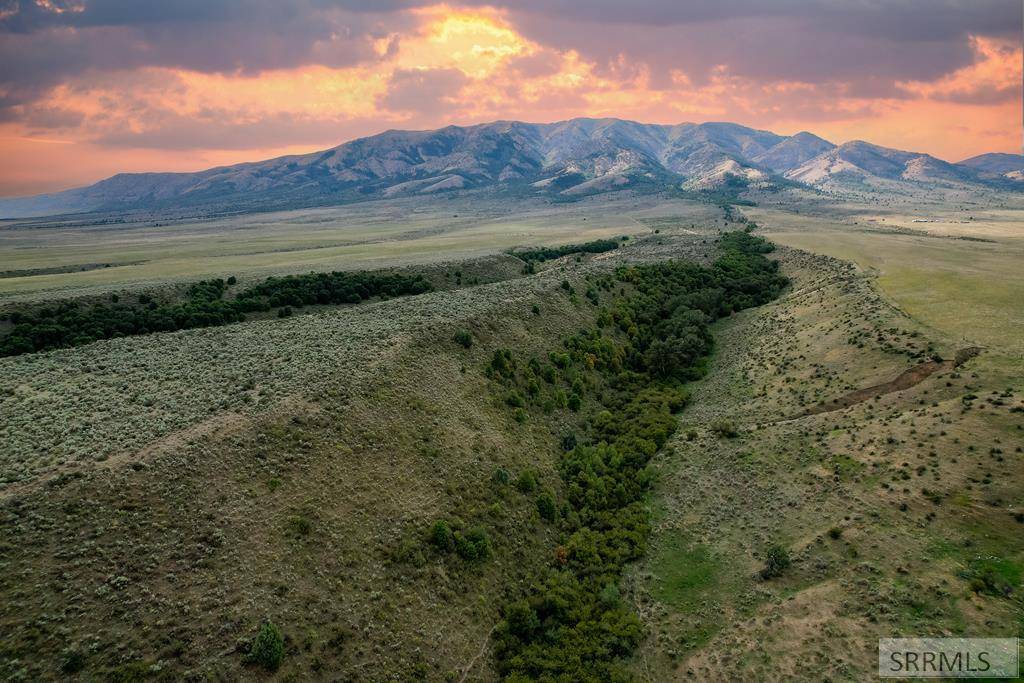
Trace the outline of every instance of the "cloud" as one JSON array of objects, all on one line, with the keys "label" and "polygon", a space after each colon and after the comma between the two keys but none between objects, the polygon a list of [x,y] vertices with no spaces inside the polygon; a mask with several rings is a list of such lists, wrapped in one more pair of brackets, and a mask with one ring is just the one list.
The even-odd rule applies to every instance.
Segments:
[{"label": "cloud", "polygon": [[986,37],[972,36],[971,43],[975,56],[973,63],[947,74],[932,82],[913,81],[897,83],[898,87],[913,95],[935,99],[971,104],[995,104],[1022,99],[1022,63],[1024,55],[1019,42],[1015,43]]},{"label": "cloud", "polygon": [[375,119],[357,119],[315,118],[283,112],[264,116],[251,120],[236,120],[236,111],[208,110],[198,115],[185,116],[167,112],[155,120],[151,120],[146,128],[136,130],[111,127],[91,140],[94,144],[116,148],[136,148],[170,150],[252,150],[255,141],[274,140],[274,147],[315,145],[327,139],[341,140],[375,132],[380,123]]},{"label": "cloud", "polygon": [[[50,88],[91,72],[159,67],[192,70],[205,73],[256,74],[268,70],[314,65],[340,68],[379,60],[374,44],[385,32],[375,14],[347,12],[320,2],[246,0],[235,2],[186,0],[181,2],[146,3],[129,0],[87,0],[80,12],[48,10],[57,0],[41,2],[21,0],[15,12],[0,20],[0,92],[7,107],[43,97]],[[411,17],[391,17],[391,29],[401,30],[415,22]]]},{"label": "cloud", "polygon": [[[21,140],[59,138],[94,153],[98,148],[127,159],[157,158],[141,150],[158,150],[182,166],[187,153],[203,159],[250,159],[269,150],[324,147],[390,127],[426,128],[499,119],[546,121],[582,116],[612,116],[656,122],[729,120],[781,132],[858,130],[885,143],[886,122],[906,140],[934,136],[931,152],[951,144],[941,128],[966,116],[979,146],[1014,137],[1020,118],[1020,5],[1008,0],[773,0],[650,0],[632,3],[608,0],[465,0],[453,6],[405,0],[185,0],[152,4],[135,0],[0,0],[0,134]],[[940,117],[930,126],[910,126],[915,111]],[[990,136],[1004,121],[1004,137]]]},{"label": "cloud", "polygon": [[463,72],[454,68],[442,69],[399,69],[392,74],[387,84],[386,91],[378,100],[378,105],[392,112],[414,112],[424,115],[432,115],[450,108],[458,93],[469,80]]}]

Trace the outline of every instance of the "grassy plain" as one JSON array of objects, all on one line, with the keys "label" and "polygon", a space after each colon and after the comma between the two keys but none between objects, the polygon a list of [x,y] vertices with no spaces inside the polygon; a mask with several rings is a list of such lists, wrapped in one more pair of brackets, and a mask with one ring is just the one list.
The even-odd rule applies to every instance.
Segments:
[{"label": "grassy plain", "polygon": [[[242,279],[314,270],[365,269],[459,260],[493,254],[514,246],[559,244],[650,232],[640,219],[685,213],[697,222],[711,222],[722,215],[715,207],[694,203],[668,202],[652,197],[593,197],[566,205],[528,200],[514,203],[484,198],[390,200],[328,208],[238,216],[189,222],[38,227],[18,222],[0,223],[0,262],[9,275],[0,279],[0,298],[19,300],[77,294],[90,294],[119,289],[157,286],[170,281],[186,281],[234,275]],[[34,269],[110,263],[110,267],[34,275]]]}]

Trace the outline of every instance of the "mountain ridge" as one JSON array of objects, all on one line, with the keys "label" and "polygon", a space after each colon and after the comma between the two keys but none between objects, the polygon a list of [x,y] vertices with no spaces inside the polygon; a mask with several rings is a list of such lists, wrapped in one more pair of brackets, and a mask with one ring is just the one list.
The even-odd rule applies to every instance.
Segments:
[{"label": "mountain ridge", "polygon": [[852,181],[859,186],[896,182],[916,184],[1017,187],[1013,173],[997,172],[991,166],[1009,163],[996,155],[979,155],[956,165],[926,154],[896,150],[857,140],[838,145],[804,130],[789,137],[728,122],[649,124],[614,118],[577,118],[551,123],[504,121],[417,131],[392,129],[315,152],[217,167],[190,173],[120,173],[88,186],[24,198],[0,199],[0,217],[11,218],[75,213],[194,208],[198,210],[257,210],[483,188],[510,189],[570,197],[629,188],[674,186],[698,191],[797,182],[824,189],[840,189]]}]

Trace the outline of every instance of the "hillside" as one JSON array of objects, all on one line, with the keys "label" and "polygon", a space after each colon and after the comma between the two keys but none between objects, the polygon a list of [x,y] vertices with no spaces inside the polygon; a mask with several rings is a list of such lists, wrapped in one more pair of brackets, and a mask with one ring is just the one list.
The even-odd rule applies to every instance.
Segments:
[{"label": "hillside", "polygon": [[466,127],[451,126],[431,131],[390,131],[348,142],[328,150],[188,173],[120,174],[87,187],[34,197],[0,200],[0,218],[88,212],[225,212],[335,204],[382,197],[417,196],[471,189],[568,197],[625,189],[665,189],[675,186],[697,189],[713,189],[727,185],[770,187],[783,179],[823,187],[850,181],[893,181],[912,185],[979,186],[990,183],[1006,187],[1008,178],[971,165],[954,165],[927,155],[885,148],[856,140],[839,147],[806,131],[787,137],[730,123],[656,125],[613,119],[580,119],[548,124],[502,121]]}]

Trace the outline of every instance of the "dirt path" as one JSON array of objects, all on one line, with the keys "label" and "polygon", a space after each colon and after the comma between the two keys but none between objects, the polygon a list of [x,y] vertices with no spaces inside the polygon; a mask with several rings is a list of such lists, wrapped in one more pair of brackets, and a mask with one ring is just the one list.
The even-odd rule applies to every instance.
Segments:
[{"label": "dirt path", "polygon": [[469,675],[474,668],[478,660],[483,657],[487,650],[496,627],[495,625],[488,633],[480,649],[477,653],[463,669],[463,673],[458,683],[465,683]]},{"label": "dirt path", "polygon": [[929,360],[905,371],[891,381],[869,387],[856,390],[830,402],[819,404],[808,409],[797,417],[802,417],[844,409],[878,396],[911,388],[933,374],[942,370],[951,370],[979,354],[982,349],[977,347],[968,347],[957,351],[954,360]]}]

